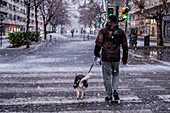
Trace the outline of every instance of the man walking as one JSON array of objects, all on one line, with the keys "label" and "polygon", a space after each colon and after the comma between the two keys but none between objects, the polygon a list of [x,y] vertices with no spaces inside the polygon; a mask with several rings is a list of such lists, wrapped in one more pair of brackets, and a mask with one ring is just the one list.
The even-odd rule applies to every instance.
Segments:
[{"label": "man walking", "polygon": [[[126,36],[123,30],[118,27],[118,23],[117,18],[115,15],[111,15],[110,17],[109,15],[109,19],[106,25],[106,27],[101,29],[96,39],[96,43],[94,51],[95,56],[101,58],[102,60],[102,68],[104,84],[107,93],[107,97],[105,97],[105,99],[106,101],[113,102],[112,99],[112,95],[113,94],[114,99],[117,103],[120,101],[117,90],[118,89],[119,77],[119,71],[120,53],[120,44],[122,47],[123,51],[123,55],[122,60],[123,64],[127,64],[128,55],[128,51],[127,40]],[[101,56],[100,54],[101,48],[102,49]],[[113,93],[112,93],[112,89],[114,90]]]},{"label": "man walking", "polygon": [[71,30],[72,36],[73,38],[74,35],[74,29]]}]

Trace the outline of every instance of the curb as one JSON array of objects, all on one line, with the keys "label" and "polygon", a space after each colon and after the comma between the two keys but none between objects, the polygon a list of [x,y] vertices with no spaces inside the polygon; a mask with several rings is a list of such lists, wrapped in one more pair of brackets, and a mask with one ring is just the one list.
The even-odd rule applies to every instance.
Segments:
[{"label": "curb", "polygon": [[[150,42],[157,43],[157,40],[153,39],[150,39]],[[144,41],[144,38],[138,38],[137,41]],[[162,41],[165,43],[170,43],[170,41]]]},{"label": "curb", "polygon": [[139,46],[133,47],[135,46],[131,47],[133,46],[127,48],[130,49],[170,49],[170,46]]},{"label": "curb", "polygon": [[[28,51],[28,54],[32,53],[38,49],[42,46],[46,44],[46,41],[41,41],[40,44],[39,43],[37,47],[33,47],[32,46],[33,50]],[[31,47],[30,46],[30,48],[31,48]]]}]

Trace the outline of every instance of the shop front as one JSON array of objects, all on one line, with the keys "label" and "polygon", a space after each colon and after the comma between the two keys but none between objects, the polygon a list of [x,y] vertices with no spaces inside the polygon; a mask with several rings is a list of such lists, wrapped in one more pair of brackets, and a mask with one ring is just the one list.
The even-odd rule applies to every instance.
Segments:
[{"label": "shop front", "polygon": [[170,14],[168,16],[167,14],[164,18],[163,25],[163,35],[164,41],[170,41]]}]

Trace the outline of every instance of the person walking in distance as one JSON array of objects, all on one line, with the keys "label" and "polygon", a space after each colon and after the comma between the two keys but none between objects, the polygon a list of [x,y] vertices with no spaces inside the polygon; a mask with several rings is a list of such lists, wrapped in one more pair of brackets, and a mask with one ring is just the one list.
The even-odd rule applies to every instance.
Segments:
[{"label": "person walking in distance", "polygon": [[[127,64],[128,54],[128,50],[127,39],[125,34],[123,30],[119,28],[118,23],[117,17],[114,15],[110,15],[108,21],[106,24],[106,27],[100,30],[95,42],[94,55],[99,58],[101,58],[102,64],[102,68],[104,84],[107,93],[107,97],[105,97],[105,101],[112,102],[113,102],[112,98],[112,94],[113,95],[115,102],[119,103],[120,101],[118,93],[119,76],[119,72],[120,54],[120,48],[122,45],[123,53],[122,60],[123,64]],[[100,52],[101,50],[101,54],[100,56]],[[112,89],[114,90],[112,93]]]},{"label": "person walking in distance", "polygon": [[72,36],[73,38],[74,35],[74,29],[71,30]]}]

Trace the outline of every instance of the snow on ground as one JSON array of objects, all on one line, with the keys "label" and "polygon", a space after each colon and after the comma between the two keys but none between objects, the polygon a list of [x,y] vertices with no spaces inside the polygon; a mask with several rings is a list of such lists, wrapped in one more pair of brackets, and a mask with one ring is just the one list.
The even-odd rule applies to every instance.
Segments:
[{"label": "snow on ground", "polygon": [[[49,62],[57,63],[68,62],[71,60],[68,58],[37,58],[30,56],[28,56],[30,57],[21,63],[8,63],[0,64],[0,72],[67,72],[78,72],[76,71],[83,72],[88,72],[89,68],[88,66],[74,66],[70,65],[64,66],[49,67],[45,65],[40,65],[43,63],[51,63]],[[167,70],[165,71],[170,71],[170,67],[169,69],[170,63],[166,62],[160,62],[164,65],[145,65],[127,65],[123,66],[121,63],[120,67],[120,71],[138,72],[146,72],[153,71],[157,72]],[[94,45],[95,41],[93,40],[89,40],[91,41],[86,41],[72,42],[66,45],[62,46],[63,50],[63,52],[66,50],[72,50],[79,51],[79,49],[84,51],[82,47],[91,45]],[[68,37],[59,34],[53,33],[47,35],[47,38],[50,39],[50,35],[53,37],[51,38],[62,39],[68,39]],[[94,70],[97,71],[101,72],[101,66],[94,66]],[[138,44],[141,45],[143,44],[143,41],[138,41]],[[151,45],[156,45],[156,43],[151,43]],[[75,54],[75,60],[79,53],[77,56]],[[81,47],[81,44],[82,45],[84,46]],[[39,63],[39,65],[36,64]],[[92,70],[93,72],[93,69]]]},{"label": "snow on ground", "polygon": [[60,39],[64,39],[65,40],[69,38],[60,34],[52,33],[48,34],[47,35],[47,39],[50,39],[50,35],[51,35],[53,40],[55,37],[56,40]]},{"label": "snow on ground", "polygon": [[[23,64],[9,64],[9,65],[7,64],[3,65],[5,64],[0,64],[0,72],[18,72],[16,73],[23,72],[88,72],[89,68],[90,67],[86,67],[70,66],[61,66],[51,67],[39,65],[35,65],[30,67],[29,64],[21,63]],[[155,72],[166,71],[170,71],[170,70],[169,66],[159,65],[128,65],[124,66],[120,66],[120,71],[133,72],[149,72],[153,71]],[[99,72],[101,71],[101,67],[99,66],[95,66],[94,68],[93,66],[92,73],[93,71],[94,70]]]}]

